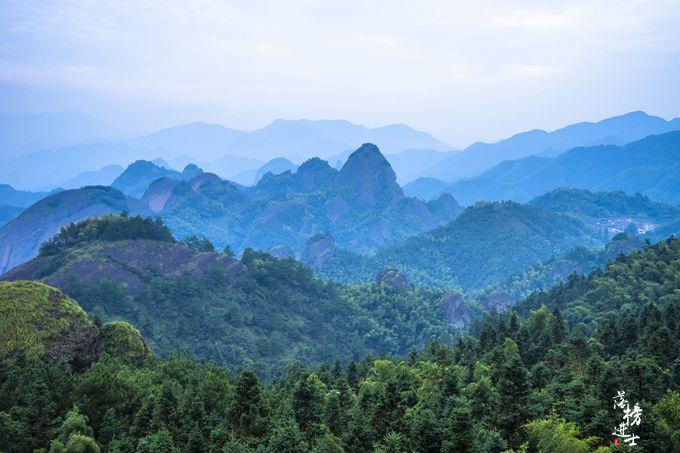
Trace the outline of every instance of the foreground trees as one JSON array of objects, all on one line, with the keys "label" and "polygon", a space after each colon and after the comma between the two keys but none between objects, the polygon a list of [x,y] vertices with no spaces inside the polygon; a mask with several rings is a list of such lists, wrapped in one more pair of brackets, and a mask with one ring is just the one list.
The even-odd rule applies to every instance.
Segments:
[{"label": "foreground trees", "polygon": [[119,452],[183,451],[234,452],[319,452],[472,451],[476,452],[529,451],[572,452],[606,450],[613,444],[612,430],[621,422],[621,412],[613,407],[612,399],[619,390],[642,408],[642,423],[634,428],[640,451],[677,452],[680,419],[680,240],[671,240],[611,264],[607,270],[572,280],[548,293],[540,293],[525,300],[508,313],[492,313],[452,346],[434,342],[405,358],[367,357],[360,362],[324,364],[312,370],[300,364],[291,365],[286,376],[262,383],[253,369],[236,373],[181,356],[138,363],[104,355],[87,370],[77,372],[62,363],[48,365],[20,354],[0,360],[0,451],[32,452],[36,447],[54,451]]}]

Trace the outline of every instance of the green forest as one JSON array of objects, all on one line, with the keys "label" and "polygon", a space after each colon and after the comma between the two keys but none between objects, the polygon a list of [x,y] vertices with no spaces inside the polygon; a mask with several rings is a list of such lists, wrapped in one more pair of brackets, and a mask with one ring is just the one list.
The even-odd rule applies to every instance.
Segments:
[{"label": "green forest", "polygon": [[0,447],[3,451],[106,452],[208,451],[215,452],[342,452],[471,451],[478,452],[529,451],[560,452],[615,451],[612,434],[622,416],[613,403],[619,390],[642,409],[642,423],[634,428],[638,443],[628,451],[673,452],[680,441],[680,239],[670,239],[620,258],[587,276],[575,276],[551,290],[533,294],[505,313],[491,312],[449,344],[433,340],[422,349],[394,355],[365,355],[361,360],[331,359],[311,368],[301,363],[291,364],[284,375],[271,379],[261,376],[257,367],[234,373],[227,368],[199,361],[181,354],[163,358],[125,354],[128,346],[106,349],[88,367],[80,369],[63,361],[47,362],[16,349],[0,361]]},{"label": "green forest", "polygon": [[[432,340],[450,343],[460,329],[443,317],[452,294],[442,290],[416,287],[384,277],[362,285],[342,285],[318,280],[312,271],[293,259],[277,259],[266,253],[246,249],[237,262],[229,249],[217,254],[208,240],[189,237],[177,242],[161,221],[123,215],[92,219],[67,226],[41,249],[41,255],[13,273],[5,274],[2,279],[40,280],[57,287],[76,300],[89,313],[105,322],[123,320],[139,329],[152,350],[160,356],[180,352],[237,370],[253,367],[263,379],[283,374],[288,366],[299,360],[311,366],[338,359],[344,362],[359,360],[367,354],[407,354],[412,348],[421,349]],[[482,312],[473,301],[465,301],[456,293],[456,311],[462,323],[468,323]]]}]

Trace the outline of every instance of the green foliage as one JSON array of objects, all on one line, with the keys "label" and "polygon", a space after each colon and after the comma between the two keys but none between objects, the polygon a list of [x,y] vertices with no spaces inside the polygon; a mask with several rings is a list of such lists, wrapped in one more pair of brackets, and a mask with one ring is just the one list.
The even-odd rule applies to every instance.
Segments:
[{"label": "green foliage", "polygon": [[363,282],[373,278],[378,270],[386,266],[394,266],[406,275],[409,281],[417,285],[450,288],[461,288],[465,291],[484,288],[489,285],[502,282],[540,262],[566,252],[576,246],[600,245],[599,241],[593,239],[583,223],[575,218],[512,202],[491,203],[479,202],[466,210],[453,221],[446,225],[406,240],[402,244],[386,247],[369,256],[362,256],[345,253],[338,253],[317,270],[320,276],[343,282]]},{"label": "green foliage", "polygon": [[211,241],[206,238],[199,238],[195,235],[191,235],[181,240],[180,243],[184,246],[192,249],[198,252],[215,252],[215,248]]},{"label": "green foliage", "polygon": [[149,357],[150,353],[139,331],[129,324],[125,322],[115,321],[103,325],[99,333],[99,343],[100,351],[117,357],[129,363],[140,365]]},{"label": "green foliage", "polygon": [[663,430],[665,430],[671,437],[674,445],[680,445],[680,393],[673,391],[669,391],[658,403],[654,405],[653,410],[654,414],[659,418],[659,422]]},{"label": "green foliage", "polygon": [[42,358],[46,353],[51,351],[58,356],[65,357],[78,345],[72,342],[85,341],[92,324],[87,315],[79,305],[56,289],[41,283],[24,281],[0,282],[0,355],[12,355],[20,351],[33,358]]},{"label": "green foliage", "polygon": [[[124,319],[139,328],[151,350],[161,355],[180,350],[230,367],[235,370],[251,368],[264,378],[280,375],[290,364],[300,361],[313,365],[338,358],[343,362],[359,359],[368,353],[375,354],[383,353],[404,354],[433,340],[450,341],[458,329],[441,315],[440,301],[446,294],[440,290],[389,287],[375,284],[345,287],[317,280],[311,271],[292,259],[279,260],[267,254],[246,249],[241,258],[242,269],[230,276],[225,267],[207,266],[191,275],[165,274],[155,270],[135,268],[131,283],[136,285],[133,289],[106,277],[90,282],[76,274],[60,279],[63,290],[74,297],[89,313],[95,313],[105,321]],[[466,308],[467,318],[471,318],[474,311]]]},{"label": "green foliage", "polygon": [[100,453],[100,447],[92,437],[93,433],[92,429],[88,424],[88,418],[80,413],[77,406],[74,406],[67,414],[65,419],[60,428],[58,438],[53,440],[50,445],[50,453]]},{"label": "green foliage", "polygon": [[592,446],[597,442],[597,438],[591,437],[581,440],[579,431],[575,424],[556,417],[544,418],[546,419],[535,420],[526,424],[525,428],[529,435],[531,443],[535,445],[538,451],[542,452],[561,453],[586,453],[592,451]]},{"label": "green foliage", "polygon": [[[94,451],[95,438],[103,451],[235,451],[305,452],[310,451],[469,451],[480,452],[529,451],[607,451],[613,429],[620,421],[620,413],[612,408],[612,398],[619,389],[643,408],[642,424],[635,427],[640,451],[669,452],[676,450],[679,414],[680,322],[680,239],[672,239],[622,258],[587,277],[574,278],[548,292],[535,295],[517,304],[516,311],[489,314],[450,345],[435,341],[405,357],[368,357],[343,367],[333,359],[309,369],[300,364],[289,367],[287,374],[261,383],[254,371],[244,371],[236,376],[226,369],[179,355],[134,366],[106,353],[88,368],[75,370],[62,363],[47,364],[18,353],[14,359],[0,358],[0,450],[24,453],[53,445],[54,451],[68,451],[70,441],[82,451]],[[247,251],[243,263],[257,271],[251,278],[281,290],[273,273],[279,267],[266,255]],[[290,260],[286,272],[294,282],[295,268]]]},{"label": "green foliage", "polygon": [[67,250],[82,244],[97,241],[106,241],[110,242],[128,239],[146,239],[170,242],[175,242],[170,231],[159,218],[154,219],[144,218],[138,215],[131,217],[124,211],[119,215],[106,215],[100,218],[93,218],[63,226],[58,234],[40,246],[40,256],[44,257],[62,254]]}]

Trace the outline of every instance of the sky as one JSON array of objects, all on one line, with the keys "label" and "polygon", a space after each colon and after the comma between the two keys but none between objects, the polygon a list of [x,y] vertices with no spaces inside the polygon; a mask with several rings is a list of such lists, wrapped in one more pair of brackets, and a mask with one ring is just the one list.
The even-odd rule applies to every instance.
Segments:
[{"label": "sky", "polygon": [[236,129],[258,129],[276,118],[343,119],[373,127],[400,122],[428,132],[458,148],[479,140],[491,141],[534,128],[550,130],[575,122],[597,120],[638,109],[667,118],[680,115],[680,0],[493,1],[305,0],[269,1],[67,1],[0,1],[0,113],[77,110],[134,133],[195,121],[215,122]]}]

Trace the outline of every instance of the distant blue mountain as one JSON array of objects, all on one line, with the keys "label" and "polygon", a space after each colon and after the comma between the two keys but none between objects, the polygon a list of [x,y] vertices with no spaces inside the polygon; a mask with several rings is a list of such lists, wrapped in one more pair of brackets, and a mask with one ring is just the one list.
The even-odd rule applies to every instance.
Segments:
[{"label": "distant blue mountain", "polygon": [[406,184],[416,179],[430,168],[442,162],[448,158],[460,153],[456,150],[452,150],[444,152],[432,149],[408,149],[398,153],[385,155],[397,175],[397,178],[400,184]]},{"label": "distant blue mountain", "polygon": [[[403,125],[392,125],[375,128],[369,128],[341,120],[277,120],[263,128],[252,131],[240,131],[215,124],[195,123],[168,128],[135,139],[109,140],[121,136],[119,132],[88,117],[77,114],[57,114],[53,115],[0,115],[0,177],[0,181],[20,188],[32,190],[49,186],[53,187],[84,172],[93,172],[107,165],[126,165],[139,159],[150,160],[161,158],[170,161],[181,158],[187,163],[215,163],[204,167],[228,178],[248,170],[255,170],[265,162],[277,157],[285,157],[299,162],[314,156],[328,156],[356,148],[366,142],[374,142],[390,153],[397,153],[410,148],[445,150],[451,148],[428,134]],[[248,184],[256,177],[253,171]]]},{"label": "distant blue mountain", "polygon": [[418,198],[425,201],[428,201],[435,198],[438,194],[442,193],[442,191],[447,185],[447,183],[439,179],[428,177],[421,177],[403,186],[403,189],[406,196]]},{"label": "distant blue mountain", "polygon": [[132,146],[155,151],[165,156],[189,155],[198,160],[205,161],[217,159],[225,155],[263,159],[270,159],[281,156],[297,156],[301,158],[316,156],[325,157],[356,148],[365,142],[375,143],[388,152],[395,153],[410,148],[429,148],[437,150],[447,150],[451,148],[425,132],[418,131],[404,125],[392,125],[375,128],[369,128],[342,120],[287,120],[279,119],[260,129],[252,131],[240,131],[213,124],[196,123],[165,129],[129,142]]},{"label": "distant blue mountain", "polygon": [[110,185],[124,170],[122,166],[118,165],[108,165],[96,171],[90,171],[84,172],[59,184],[59,186],[65,189],[73,189],[95,185]]},{"label": "distant blue mountain", "polygon": [[517,160],[502,162],[478,176],[447,185],[440,191],[453,194],[460,203],[468,205],[480,200],[511,200],[523,202],[559,187],[572,187],[594,191],[608,191],[617,190],[629,193],[640,193],[655,201],[680,205],[680,130],[664,134],[651,136],[623,146],[605,145],[575,148],[551,158],[532,156]]},{"label": "distant blue mountain", "polygon": [[103,142],[99,143],[75,145],[55,150],[44,150],[33,152],[15,159],[0,166],[0,182],[10,184],[21,189],[41,189],[47,187],[57,187],[62,182],[76,177],[80,174],[87,171],[94,171],[108,165],[125,165],[140,158],[151,159],[159,156],[145,150],[134,148],[120,142]]},{"label": "distant blue mountain", "polygon": [[0,114],[0,160],[8,160],[30,152],[45,149],[53,149],[95,140],[121,138],[122,132],[115,128],[86,115],[75,112],[60,112],[56,113],[36,114],[21,113],[13,114]]},{"label": "distant blue mountain", "polygon": [[441,162],[435,163],[422,176],[429,176],[451,182],[467,177],[475,176],[503,161],[517,159],[533,155],[551,157],[574,147],[607,144],[622,145],[652,135],[680,129],[680,117],[669,121],[638,111],[600,121],[596,123],[584,122],[575,124],[550,132],[535,130],[518,134],[496,143],[491,144],[481,142],[473,144],[461,152],[453,155]]},{"label": "distant blue mountain", "polygon": [[7,184],[0,184],[0,205],[10,206],[23,208],[28,206],[49,195],[51,193],[45,192],[34,192],[18,190]]}]

